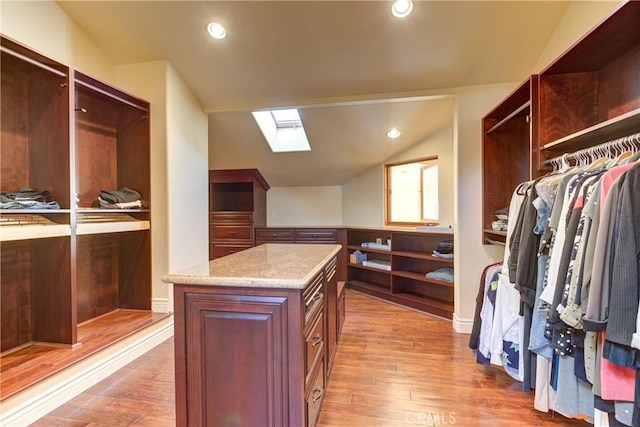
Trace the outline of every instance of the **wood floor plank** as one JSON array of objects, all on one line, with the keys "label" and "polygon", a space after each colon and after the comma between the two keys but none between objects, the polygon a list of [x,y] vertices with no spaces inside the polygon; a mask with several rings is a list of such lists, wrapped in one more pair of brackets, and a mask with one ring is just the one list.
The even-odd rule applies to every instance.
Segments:
[{"label": "wood floor plank", "polygon": [[[485,367],[477,364],[471,350],[467,348],[468,335],[456,334],[450,322],[388,304],[350,291],[347,295],[347,318],[329,382],[328,391],[352,393],[350,401],[334,400],[323,404],[318,423],[323,427],[347,425],[353,426],[434,425],[456,424],[466,426],[512,426],[517,425],[536,426],[565,425],[588,426],[585,421],[571,420],[558,415],[542,413],[533,409],[533,395],[522,392],[522,384],[513,380],[500,367]],[[395,395],[385,395],[377,390],[394,390]],[[366,387],[372,377],[375,381],[374,387]],[[350,381],[358,385],[354,388],[347,386]],[[334,382],[334,373],[340,381]]]},{"label": "wood floor plank", "polygon": [[117,310],[79,325],[77,333],[78,339],[78,345],[73,348],[66,346],[54,346],[38,344],[33,344],[12,352],[4,353],[0,359],[0,401],[10,397],[40,381],[53,375],[116,342],[123,339],[144,328],[163,319],[167,318],[171,314],[155,313],[149,311],[129,310]]},{"label": "wood floor plank", "polygon": [[[479,366],[467,345],[468,336],[454,332],[450,322],[400,307],[348,290],[346,297],[346,320],[318,421],[318,427],[405,427],[418,425],[427,426],[501,427],[526,426],[589,426],[585,421],[564,418],[554,413],[542,413],[533,409],[533,394],[522,392],[522,386],[500,368]],[[104,426],[168,427],[175,425],[174,390],[173,339],[169,339],[109,377],[35,423],[34,427],[67,426],[99,427]]]}]

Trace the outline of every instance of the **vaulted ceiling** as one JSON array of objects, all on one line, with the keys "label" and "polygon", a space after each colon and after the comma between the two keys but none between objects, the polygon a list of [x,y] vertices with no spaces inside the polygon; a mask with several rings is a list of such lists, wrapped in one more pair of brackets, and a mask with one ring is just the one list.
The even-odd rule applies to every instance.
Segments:
[{"label": "vaulted ceiling", "polygon": [[[522,81],[529,75],[567,7],[568,1],[416,1],[412,15],[400,21],[390,14],[391,1],[57,1],[60,6],[117,65],[166,59],[179,73],[209,116],[210,168],[259,168],[271,186],[339,185],[451,125],[455,101],[446,97],[419,96],[434,90],[473,85]],[[277,107],[299,107],[312,150],[308,152],[275,154],[270,151],[249,111]],[[213,40],[205,30],[209,22],[222,22],[229,34],[225,40]],[[384,133],[394,125],[403,131],[401,137],[391,142]]]}]

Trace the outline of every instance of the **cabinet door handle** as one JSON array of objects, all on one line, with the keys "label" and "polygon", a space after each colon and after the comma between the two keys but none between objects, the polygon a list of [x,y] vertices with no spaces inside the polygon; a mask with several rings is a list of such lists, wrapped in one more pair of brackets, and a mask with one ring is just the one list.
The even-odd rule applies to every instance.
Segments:
[{"label": "cabinet door handle", "polygon": [[322,338],[320,334],[321,333],[319,333],[312,337],[312,347],[314,347],[321,343],[322,342]]},{"label": "cabinet door handle", "polygon": [[315,403],[322,398],[323,394],[323,389],[319,386],[313,391],[312,396],[312,402]]}]

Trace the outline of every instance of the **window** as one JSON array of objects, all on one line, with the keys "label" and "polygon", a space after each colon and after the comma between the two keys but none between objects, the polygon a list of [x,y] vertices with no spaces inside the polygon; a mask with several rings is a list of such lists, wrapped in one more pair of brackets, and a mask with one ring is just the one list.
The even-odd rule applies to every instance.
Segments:
[{"label": "window", "polygon": [[438,161],[437,157],[425,158],[408,162],[385,165],[385,225],[409,225],[438,224]]}]

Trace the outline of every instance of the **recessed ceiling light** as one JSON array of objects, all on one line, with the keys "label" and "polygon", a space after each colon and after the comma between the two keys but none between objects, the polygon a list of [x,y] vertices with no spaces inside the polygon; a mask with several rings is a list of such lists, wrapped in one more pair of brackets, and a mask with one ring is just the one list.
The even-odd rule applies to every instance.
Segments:
[{"label": "recessed ceiling light", "polygon": [[411,14],[413,8],[413,4],[412,0],[395,0],[391,8],[393,16],[400,19],[407,17]]},{"label": "recessed ceiling light", "polygon": [[226,36],[226,30],[221,24],[217,23],[209,23],[207,27],[207,29],[209,33],[213,38],[218,39],[224,39]]},{"label": "recessed ceiling light", "polygon": [[394,139],[398,138],[401,134],[401,133],[398,129],[394,128],[387,132],[387,136],[392,139]]}]

